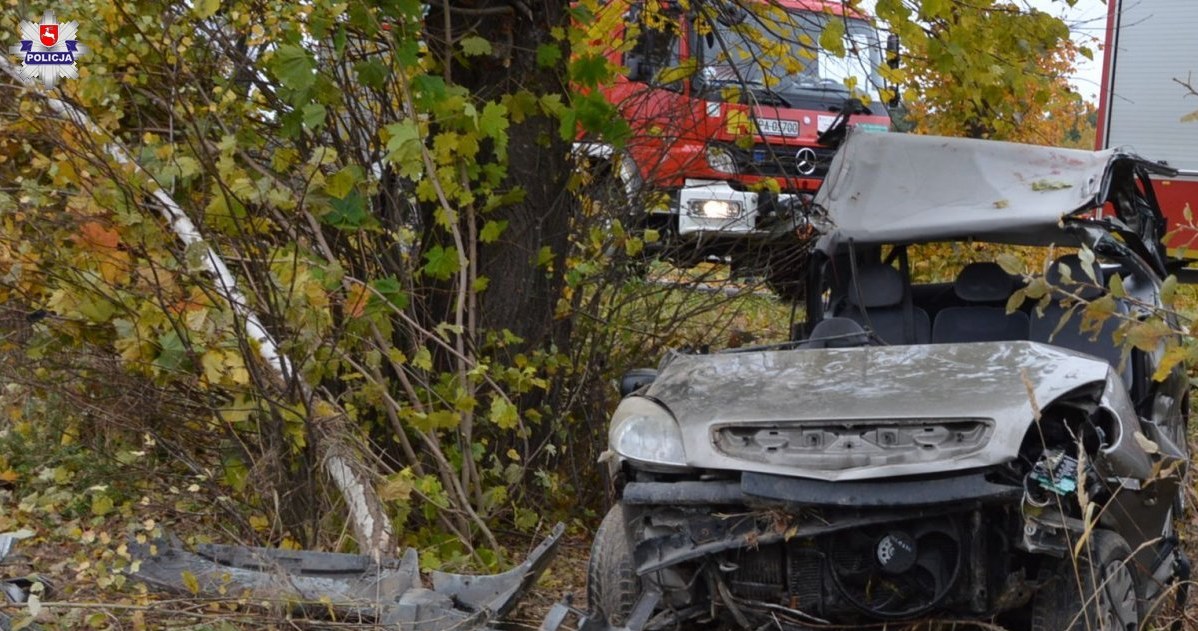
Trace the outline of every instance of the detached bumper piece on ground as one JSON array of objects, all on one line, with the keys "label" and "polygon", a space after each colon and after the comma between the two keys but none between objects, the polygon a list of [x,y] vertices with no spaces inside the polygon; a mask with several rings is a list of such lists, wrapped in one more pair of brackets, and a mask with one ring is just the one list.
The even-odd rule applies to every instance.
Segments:
[{"label": "detached bumper piece on ground", "polygon": [[547,539],[538,545],[521,565],[505,573],[478,576],[431,572],[431,590],[421,581],[416,550],[408,549],[400,559],[385,559],[379,564],[367,556],[225,545],[200,545],[190,553],[176,543],[163,541],[137,547],[134,556],[142,561],[134,577],[163,590],[189,594],[196,591],[205,596],[244,597],[255,603],[266,601],[288,607],[293,612],[311,618],[390,625],[412,631],[483,630],[507,613],[535,582],[554,555],[565,526],[558,523]]},{"label": "detached bumper piece on ground", "polygon": [[[28,603],[36,583],[41,583],[44,590],[49,591],[48,581],[36,575],[30,575],[19,577],[6,577],[0,578],[0,631],[9,631],[16,623],[20,623],[18,627],[31,631],[36,631],[41,628],[36,624],[30,624],[17,614],[17,610],[4,605],[19,605]],[[29,531],[0,533],[0,566],[7,564],[9,556],[18,541],[32,535]],[[47,594],[43,593],[42,598]]]}]

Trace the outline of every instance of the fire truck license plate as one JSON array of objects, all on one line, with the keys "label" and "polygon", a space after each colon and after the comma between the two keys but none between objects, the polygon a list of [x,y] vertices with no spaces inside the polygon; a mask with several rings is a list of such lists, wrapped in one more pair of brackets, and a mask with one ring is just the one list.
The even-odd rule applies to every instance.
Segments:
[{"label": "fire truck license plate", "polygon": [[757,123],[760,133],[764,135],[799,136],[799,126],[798,121],[771,119],[758,119]]}]

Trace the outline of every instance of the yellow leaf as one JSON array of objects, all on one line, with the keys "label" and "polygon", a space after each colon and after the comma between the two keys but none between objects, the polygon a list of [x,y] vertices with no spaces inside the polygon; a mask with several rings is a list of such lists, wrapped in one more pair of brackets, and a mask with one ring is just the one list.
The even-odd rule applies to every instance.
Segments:
[{"label": "yellow leaf", "polygon": [[209,350],[202,355],[201,360],[201,364],[203,368],[205,377],[210,384],[219,384],[222,375],[224,370],[223,352],[215,350]]},{"label": "yellow leaf", "polygon": [[402,472],[392,476],[378,489],[378,494],[381,500],[385,502],[390,501],[408,501],[414,488],[414,486],[409,476],[405,475]]},{"label": "yellow leaf", "polygon": [[184,585],[192,594],[198,594],[200,591],[200,586],[197,578],[192,572],[185,570],[181,574],[181,578]]},{"label": "yellow leaf", "polygon": [[513,429],[519,424],[519,413],[516,406],[505,400],[498,397],[492,400],[489,415],[489,419],[498,426],[503,429]]},{"label": "yellow leaf", "polygon": [[1159,446],[1153,441],[1149,439],[1140,432],[1135,432],[1134,435],[1136,442],[1147,454],[1155,454],[1159,452]]},{"label": "yellow leaf", "polygon": [[1111,294],[1112,295],[1117,298],[1126,298],[1126,292],[1121,277],[1117,274],[1112,274],[1108,282],[1108,288]]},{"label": "yellow leaf", "polygon": [[113,500],[108,496],[104,494],[97,494],[92,497],[91,504],[91,510],[94,515],[101,517],[109,513],[113,510],[114,506]]},{"label": "yellow leaf", "polygon": [[1152,377],[1154,381],[1160,382],[1167,378],[1175,366],[1187,359],[1189,352],[1184,346],[1177,345],[1168,349],[1160,361],[1158,366]]},{"label": "yellow leaf", "polygon": [[228,370],[228,375],[233,384],[240,385],[245,385],[249,383],[250,377],[243,358],[239,352],[231,350],[224,353],[224,364]]},{"label": "yellow leaf", "polygon": [[1020,259],[1012,254],[1004,252],[997,256],[996,261],[1006,273],[1013,275],[1022,275],[1024,272],[1024,264]]},{"label": "yellow leaf", "polygon": [[365,285],[355,284],[348,289],[345,305],[345,312],[348,317],[355,318],[362,316],[368,301],[369,294]]},{"label": "yellow leaf", "polygon": [[194,10],[197,16],[202,19],[205,19],[214,15],[220,6],[220,0],[200,0],[194,4]]}]

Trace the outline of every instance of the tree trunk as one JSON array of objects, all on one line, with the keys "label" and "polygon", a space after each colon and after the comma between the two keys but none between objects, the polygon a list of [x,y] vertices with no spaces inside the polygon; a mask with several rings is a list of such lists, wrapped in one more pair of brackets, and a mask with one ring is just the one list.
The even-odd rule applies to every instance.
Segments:
[{"label": "tree trunk", "polygon": [[[570,225],[577,203],[565,189],[571,169],[570,142],[560,137],[558,119],[539,113],[509,127],[508,188],[521,188],[526,194],[523,201],[497,209],[479,220],[505,220],[509,224],[497,243],[483,244],[475,255],[490,284],[480,297],[480,328],[493,330],[508,329],[525,339],[527,348],[539,348],[551,343],[563,344],[567,337],[568,323],[554,319],[554,312],[561,289]],[[434,55],[446,60],[445,43],[471,33],[491,41],[495,53],[488,57],[470,57],[468,65],[457,60],[449,62],[449,78],[486,101],[526,89],[536,95],[565,93],[565,44],[552,40],[551,28],[568,26],[567,3],[557,0],[526,3],[491,0],[469,8],[454,7],[445,21],[446,4],[433,4],[426,22]],[[549,67],[537,65],[536,50],[542,44],[562,46],[561,62]],[[538,265],[543,249],[548,247],[549,259]],[[513,41],[513,34],[520,34],[519,41]]]}]

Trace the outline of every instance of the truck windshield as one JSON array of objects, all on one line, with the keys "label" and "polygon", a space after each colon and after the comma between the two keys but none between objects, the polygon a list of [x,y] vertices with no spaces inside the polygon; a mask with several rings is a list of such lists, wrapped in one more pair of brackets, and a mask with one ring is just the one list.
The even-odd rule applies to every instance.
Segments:
[{"label": "truck windshield", "polygon": [[[760,87],[787,97],[787,101],[807,101],[813,98],[838,102],[850,95],[850,90],[867,102],[878,102],[882,81],[877,71],[881,61],[881,49],[876,31],[867,21],[807,11],[788,12],[785,20],[777,21],[750,14],[734,24],[718,20],[708,34],[699,38],[703,53],[704,66],[701,72],[702,79],[710,85],[745,83],[749,87]],[[830,19],[843,24],[845,56],[841,58],[820,48],[818,42]]]}]

